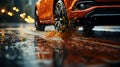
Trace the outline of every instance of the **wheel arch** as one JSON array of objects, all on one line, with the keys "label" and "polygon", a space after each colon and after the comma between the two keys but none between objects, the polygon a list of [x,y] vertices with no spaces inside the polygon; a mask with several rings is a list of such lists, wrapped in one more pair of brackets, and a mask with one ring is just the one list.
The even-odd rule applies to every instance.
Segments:
[{"label": "wheel arch", "polygon": [[[39,4],[38,1],[35,5],[34,10],[34,17],[36,14],[36,10],[39,10],[39,6],[38,8]],[[39,14],[38,17],[39,19]]]},{"label": "wheel arch", "polygon": [[35,10],[38,9],[36,10],[40,9],[37,7],[40,6],[40,1],[37,1],[35,5]]},{"label": "wheel arch", "polygon": [[53,13],[54,15],[53,10],[53,1],[55,0],[38,0],[35,5],[35,10],[38,10],[38,18],[39,18],[41,22],[39,23],[44,24],[53,24],[54,22],[53,18],[54,20]]}]

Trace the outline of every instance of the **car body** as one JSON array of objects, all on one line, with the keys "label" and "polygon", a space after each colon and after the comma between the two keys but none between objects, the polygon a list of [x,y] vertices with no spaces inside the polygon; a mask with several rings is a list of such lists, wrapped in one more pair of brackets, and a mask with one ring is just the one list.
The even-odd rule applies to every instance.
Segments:
[{"label": "car body", "polygon": [[[74,27],[81,25],[83,25],[83,29],[86,31],[92,30],[95,24],[96,25],[116,25],[120,24],[120,22],[115,22],[118,21],[119,21],[120,13],[120,0],[38,0],[38,1],[35,6],[35,11],[37,15],[37,19],[39,20],[37,24],[44,25],[54,24],[57,28],[58,29],[59,27],[59,30],[64,30],[61,27],[65,27],[66,28],[69,24],[73,24]],[[66,17],[68,18],[65,18],[66,21],[62,21],[62,22],[66,22],[65,23],[59,24],[58,20],[59,19],[64,18],[61,17]],[[57,12],[59,12],[64,16],[60,17],[55,17],[57,16],[55,15],[60,16],[62,16]],[[60,6],[65,6],[61,8]],[[55,25],[56,23],[57,22],[58,25]],[[60,25],[63,25],[63,26],[60,27]],[[57,18],[57,20],[55,19]]]}]

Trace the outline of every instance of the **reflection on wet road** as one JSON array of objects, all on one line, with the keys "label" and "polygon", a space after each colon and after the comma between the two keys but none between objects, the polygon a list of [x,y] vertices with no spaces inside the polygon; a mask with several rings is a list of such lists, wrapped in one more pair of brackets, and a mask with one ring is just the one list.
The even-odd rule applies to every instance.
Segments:
[{"label": "reflection on wet road", "polygon": [[120,35],[119,37],[120,31],[120,26],[98,26],[94,28],[93,34],[87,37],[82,35],[82,33],[81,29],[75,32],[70,31],[63,33],[59,33],[55,31],[49,31],[50,29],[54,30],[53,27],[47,27],[46,32],[36,31],[33,24],[15,23],[13,24],[1,23],[0,26],[0,67],[120,67]]}]

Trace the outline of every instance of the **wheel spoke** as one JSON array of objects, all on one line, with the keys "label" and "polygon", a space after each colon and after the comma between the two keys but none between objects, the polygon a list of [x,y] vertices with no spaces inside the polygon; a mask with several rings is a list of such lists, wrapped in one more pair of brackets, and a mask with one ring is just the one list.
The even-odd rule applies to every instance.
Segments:
[{"label": "wheel spoke", "polygon": [[56,7],[56,17],[60,17],[60,12],[58,11],[60,11],[58,7]]},{"label": "wheel spoke", "polygon": [[57,31],[61,31],[65,30],[66,24],[67,26],[66,22],[69,20],[67,20],[67,16],[64,4],[62,0],[58,0],[58,1],[55,6],[55,28]]}]

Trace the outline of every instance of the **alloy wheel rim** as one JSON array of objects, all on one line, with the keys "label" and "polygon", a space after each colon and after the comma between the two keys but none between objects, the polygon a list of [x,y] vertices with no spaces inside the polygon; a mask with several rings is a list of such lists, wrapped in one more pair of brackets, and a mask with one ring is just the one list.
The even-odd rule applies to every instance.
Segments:
[{"label": "alloy wheel rim", "polygon": [[60,0],[56,3],[55,10],[55,27],[57,31],[62,31],[65,26],[64,23],[66,21],[65,17],[66,13],[65,12],[64,3]]}]

